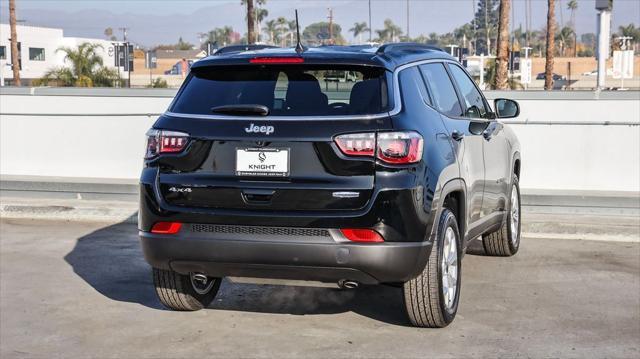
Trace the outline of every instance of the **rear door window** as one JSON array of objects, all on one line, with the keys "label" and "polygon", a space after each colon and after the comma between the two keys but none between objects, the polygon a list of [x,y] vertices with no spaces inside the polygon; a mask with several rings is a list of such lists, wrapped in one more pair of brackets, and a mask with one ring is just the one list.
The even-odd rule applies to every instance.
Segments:
[{"label": "rear door window", "polygon": [[457,94],[449,76],[443,64],[441,63],[430,63],[419,66],[425,81],[428,85],[431,91],[430,92],[435,106],[443,113],[450,117],[462,117],[462,111]]},{"label": "rear door window", "polygon": [[358,66],[310,65],[298,66],[268,66],[264,67],[244,66],[227,67],[218,66],[195,68],[171,108],[171,112],[190,114],[212,114],[211,109],[219,106],[256,104],[266,106],[270,116],[317,116],[378,114],[388,111],[389,106],[387,72],[382,68]]}]

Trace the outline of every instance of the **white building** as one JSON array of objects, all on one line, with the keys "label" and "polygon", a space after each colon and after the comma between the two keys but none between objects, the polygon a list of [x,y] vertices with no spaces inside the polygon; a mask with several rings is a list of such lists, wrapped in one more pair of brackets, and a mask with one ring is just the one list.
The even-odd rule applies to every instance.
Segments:
[{"label": "white building", "polygon": [[[57,50],[61,47],[76,47],[81,44],[87,42],[99,44],[103,47],[96,50],[102,58],[105,66],[115,68],[115,54],[113,42],[100,39],[65,37],[62,29],[17,25],[17,35],[21,69],[20,71],[21,79],[27,82],[42,77],[46,71],[54,67],[70,66],[69,62],[65,60],[65,53]],[[5,79],[12,79],[11,58],[10,31],[9,24],[0,24],[0,67]]]}]

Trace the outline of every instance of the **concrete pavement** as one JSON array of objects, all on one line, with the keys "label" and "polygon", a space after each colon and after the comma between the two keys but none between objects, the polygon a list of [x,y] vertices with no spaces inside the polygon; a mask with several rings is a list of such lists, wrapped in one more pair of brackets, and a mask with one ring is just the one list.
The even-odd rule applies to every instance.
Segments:
[{"label": "concrete pavement", "polygon": [[410,328],[403,312],[400,290],[387,287],[368,287],[353,291],[297,286],[242,284],[225,281],[215,302],[208,309],[193,313],[181,313],[164,310],[155,297],[149,269],[142,258],[134,225],[15,219],[3,219],[0,223],[0,358],[40,357],[281,357],[589,357],[638,357],[640,353],[640,244],[631,243],[524,238],[520,253],[511,258],[483,257],[481,247],[475,246],[463,262],[462,300],[457,318],[449,327],[439,330]]}]

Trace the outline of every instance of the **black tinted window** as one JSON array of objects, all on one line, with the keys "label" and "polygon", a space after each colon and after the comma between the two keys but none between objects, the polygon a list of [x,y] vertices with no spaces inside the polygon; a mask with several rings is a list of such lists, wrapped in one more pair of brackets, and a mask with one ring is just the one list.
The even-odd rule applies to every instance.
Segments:
[{"label": "black tinted window", "polygon": [[419,66],[425,81],[427,82],[431,90],[430,92],[435,106],[443,113],[451,117],[460,117],[462,114],[462,110],[453,85],[449,77],[443,64],[439,63],[431,63]]},{"label": "black tinted window", "polygon": [[430,98],[421,75],[417,67],[409,67],[409,68],[402,70],[399,75],[399,80],[401,84],[402,89],[405,91],[420,93],[421,97],[426,104],[431,104]]},{"label": "black tinted window", "polygon": [[211,114],[211,108],[220,106],[256,104],[266,106],[269,110],[269,115],[280,116],[298,116],[313,115],[317,116],[377,114],[388,110],[389,103],[385,70],[380,68],[349,66],[297,66],[268,66],[264,67],[250,66],[197,68],[192,70],[192,75],[179,95],[171,109],[172,112],[194,114]]},{"label": "black tinted window", "polygon": [[465,103],[466,108],[465,111],[465,117],[478,118],[487,118],[487,111],[482,96],[475,86],[473,82],[461,68],[455,65],[448,65],[457,84]]}]

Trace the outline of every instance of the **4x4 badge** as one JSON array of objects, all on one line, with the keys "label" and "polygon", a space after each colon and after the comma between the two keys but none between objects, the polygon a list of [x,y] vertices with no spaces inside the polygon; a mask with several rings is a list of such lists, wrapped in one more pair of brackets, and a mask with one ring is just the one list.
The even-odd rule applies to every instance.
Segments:
[{"label": "4x4 badge", "polygon": [[274,133],[274,127],[272,126],[264,126],[266,125],[261,126],[257,126],[252,123],[248,126],[250,127],[245,128],[245,132],[250,133],[263,133],[266,135],[270,135],[268,134]]}]

